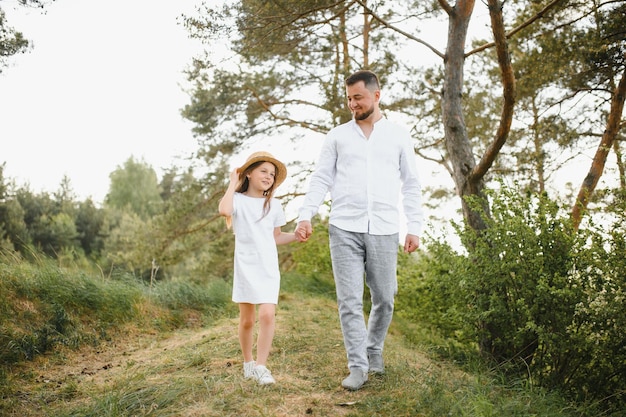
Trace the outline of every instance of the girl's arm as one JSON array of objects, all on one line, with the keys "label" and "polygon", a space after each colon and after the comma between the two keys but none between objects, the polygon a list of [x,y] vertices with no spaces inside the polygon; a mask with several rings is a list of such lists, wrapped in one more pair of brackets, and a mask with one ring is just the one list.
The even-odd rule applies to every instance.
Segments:
[{"label": "girl's arm", "polygon": [[233,210],[233,199],[234,195],[239,179],[239,175],[236,168],[230,173],[230,182],[228,187],[224,195],[220,201],[218,206],[219,214],[223,216],[228,217],[232,216]]},{"label": "girl's arm", "polygon": [[280,227],[275,227],[274,230],[274,238],[277,245],[279,245],[291,243],[296,241],[297,239],[295,233],[292,233],[282,232]]}]

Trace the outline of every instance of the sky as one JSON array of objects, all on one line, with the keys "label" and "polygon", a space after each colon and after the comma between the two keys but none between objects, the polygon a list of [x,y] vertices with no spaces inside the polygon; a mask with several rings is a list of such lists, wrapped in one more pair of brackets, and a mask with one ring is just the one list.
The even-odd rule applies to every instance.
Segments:
[{"label": "sky", "polygon": [[58,190],[64,176],[68,177],[77,197],[102,202],[108,190],[110,174],[132,156],[151,165],[159,174],[171,165],[183,165],[182,159],[198,146],[191,132],[192,125],[180,116],[180,111],[189,101],[185,76],[183,72],[200,50],[199,42],[188,38],[186,30],[178,23],[180,14],[194,12],[197,0],[57,0],[47,5],[44,10],[16,7],[16,0],[0,1],[10,26],[24,34],[33,44],[32,51],[9,58],[10,66],[0,72],[0,164],[5,163],[5,178],[14,180],[18,186],[27,185],[35,192],[53,192]]}]

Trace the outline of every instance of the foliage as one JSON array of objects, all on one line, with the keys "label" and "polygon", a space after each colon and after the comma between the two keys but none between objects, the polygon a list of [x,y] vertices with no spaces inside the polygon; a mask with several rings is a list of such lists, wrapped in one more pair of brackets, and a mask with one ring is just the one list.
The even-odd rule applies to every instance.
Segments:
[{"label": "foliage", "polygon": [[111,181],[109,191],[104,199],[107,206],[121,210],[127,209],[145,220],[152,216],[162,212],[162,201],[161,194],[156,173],[153,168],[143,161],[136,161],[132,156],[124,163],[123,167],[119,167],[109,175]]},{"label": "foliage", "polygon": [[[254,0],[224,2],[223,6],[205,3],[198,15],[186,16],[185,23],[192,36],[201,39],[209,45],[219,44],[227,47],[226,58],[218,56],[213,47],[202,57],[196,59],[187,76],[194,86],[189,104],[183,110],[183,116],[194,123],[194,131],[198,136],[201,146],[199,153],[207,162],[218,156],[230,157],[255,140],[283,137],[298,141],[327,132],[334,124],[349,120],[351,114],[346,107],[343,80],[350,72],[364,67],[375,70],[387,86],[386,81],[398,67],[409,66],[393,51],[401,46],[396,33],[384,30],[356,4],[324,1],[292,1],[276,3]],[[417,90],[411,85],[404,89],[391,89],[391,82],[384,101],[385,108],[402,109],[410,114],[413,101],[401,92]],[[390,17],[396,16],[397,3],[380,2],[381,14]],[[366,30],[362,26],[365,16],[371,24]]]},{"label": "foliage", "polygon": [[164,213],[151,219],[154,232],[150,238],[154,248],[152,252],[160,264],[172,274],[184,276],[193,281],[205,283],[215,278],[228,278],[232,269],[233,240],[231,231],[226,230],[225,223],[218,213],[217,205],[226,187],[229,170],[214,160],[215,166],[198,178],[192,168],[182,172],[171,170],[164,179],[163,183],[168,176],[171,180],[167,188]]},{"label": "foliage", "polygon": [[2,73],[2,68],[7,65],[6,58],[27,50],[29,43],[24,37],[22,33],[14,30],[13,28],[9,27],[6,18],[5,12],[0,7],[0,73]]},{"label": "foliage", "polygon": [[[64,178],[58,192],[35,194],[26,187],[16,187],[10,180],[3,177],[3,165],[0,165],[0,248],[28,259],[36,260],[39,252],[58,260],[60,265],[89,265],[108,271],[121,269],[149,280],[156,270],[158,280],[168,275],[185,276],[192,280],[206,282],[215,277],[228,278],[232,265],[225,256],[232,251],[232,243],[220,217],[217,213],[217,203],[223,192],[228,171],[223,165],[216,165],[217,172],[210,172],[197,179],[192,168],[183,170],[173,167],[166,172],[160,184],[156,184],[156,174],[150,166],[130,158],[125,165],[112,173],[113,178],[106,207],[99,207],[90,199],[77,202],[68,179]],[[137,184],[153,191],[142,193],[136,192]],[[152,212],[158,206],[159,213]]]},{"label": "foliage", "polygon": [[203,312],[211,311],[213,309],[218,309],[230,302],[231,288],[228,284],[221,280],[215,280],[203,285],[182,281],[167,281],[155,286],[149,294],[155,302],[171,310],[178,310],[191,309]]},{"label": "foliage", "polygon": [[105,211],[99,209],[90,198],[86,200],[78,203],[78,208],[76,213],[75,224],[81,248],[87,256],[100,254],[104,246],[105,236],[104,238],[103,233],[105,222]]},{"label": "foliage", "polygon": [[466,313],[461,293],[458,289],[458,277],[450,271],[462,270],[461,263],[463,258],[457,255],[446,242],[434,241],[428,245],[427,251],[409,255],[399,252],[398,263],[398,291],[395,304],[395,313],[404,327],[409,339],[417,339],[429,345],[434,349],[444,353],[444,357],[453,357],[458,361],[470,351],[470,355],[475,354],[475,333],[472,327],[463,325],[463,318]]},{"label": "foliage", "polygon": [[[19,53],[23,53],[27,51],[30,46],[30,42],[25,38],[22,33],[9,26],[5,13],[0,4],[0,75],[2,72],[2,68],[8,66],[8,58]],[[16,3],[23,7],[42,8],[50,1],[48,0],[18,0]]]},{"label": "foliage", "polygon": [[[321,219],[317,215],[313,220],[313,233],[307,242],[297,245],[292,254],[292,258],[295,265],[295,272],[305,279],[301,280],[296,288],[311,294],[318,294],[325,295],[332,299],[335,299],[335,287],[330,256],[328,236],[328,218]],[[295,289],[292,286],[287,288]]]},{"label": "foliage", "polygon": [[[530,28],[520,31],[509,38],[509,49],[515,70],[516,88],[516,122],[494,168],[497,173],[515,179],[523,187],[536,192],[548,191],[556,173],[573,158],[584,154],[598,145],[598,139],[606,128],[608,107],[619,78],[625,69],[624,48],[625,2],[562,2],[561,6],[549,11]],[[488,75],[490,82],[483,82],[479,91],[489,92],[489,97],[494,97],[499,93],[491,88],[500,78],[500,72],[488,55],[475,56],[472,66],[473,73]],[[539,2],[519,1],[516,7],[504,7],[513,28],[521,25],[545,6]],[[485,110],[493,115],[497,104],[493,102],[485,104]],[[493,123],[491,128],[476,132],[479,138],[493,130]],[[618,153],[617,164],[623,167],[624,163]],[[470,93],[476,90],[476,83],[472,82]]]},{"label": "foliage", "polygon": [[[18,360],[29,359],[53,349],[59,344],[74,347],[87,343],[93,343],[101,335],[106,334],[107,330],[136,317],[135,306],[141,294],[138,287],[127,282],[118,280],[106,281],[91,278],[81,273],[69,273],[60,269],[51,262],[44,259],[39,264],[34,264],[18,261],[0,262],[0,272],[1,300],[3,307],[0,313],[1,337],[3,349],[0,353],[0,364],[6,364]],[[85,328],[85,324],[80,319],[85,316],[89,316],[88,321],[93,328]]]},{"label": "foliage", "polygon": [[612,410],[622,409],[626,400],[623,389],[626,384],[626,355],[623,329],[626,324],[626,316],[623,309],[626,269],[624,257],[625,213],[623,199],[616,198],[616,211],[609,227],[595,228],[573,233],[569,218],[564,217],[558,204],[548,199],[545,195],[519,194],[517,188],[505,187],[489,193],[494,208],[488,229],[479,233],[469,228],[457,229],[468,250],[466,255],[458,254],[443,241],[431,244],[431,253],[423,258],[424,265],[404,282],[405,294],[399,298],[399,314],[416,318],[439,328],[445,337],[457,337],[471,352],[478,343],[482,351],[512,375],[527,376],[533,384],[564,391],[580,402],[596,403],[601,408]]},{"label": "foliage", "polygon": [[149,228],[149,221],[143,221],[136,213],[125,210],[111,210],[109,213],[109,225],[110,231],[105,241],[104,250],[104,256],[108,264],[114,267],[121,267],[126,270],[141,276],[143,271],[151,269],[151,262],[154,258],[150,253],[146,253],[145,248],[150,242],[145,239]]},{"label": "foliage", "polygon": [[153,326],[145,312],[151,309],[164,309],[159,321],[169,327],[186,326],[185,312],[192,309],[201,317],[207,318],[224,308],[230,301],[230,287],[221,280],[202,285],[178,281],[159,283],[150,286],[127,275],[121,275],[108,278],[87,275],[83,272],[61,269],[48,259],[42,258],[35,264],[5,257],[0,262],[0,367],[24,360],[30,360],[60,346],[76,348],[86,344],[95,344],[107,339],[112,332],[130,322]]},{"label": "foliage", "polygon": [[322,219],[317,215],[312,221],[314,224],[313,229],[313,233],[307,242],[298,246],[298,248],[293,254],[294,261],[296,264],[296,272],[308,275],[321,275],[332,274],[332,268],[329,249],[328,224],[328,218]]},{"label": "foliage", "polygon": [[30,260],[35,252],[40,251],[49,256],[56,258],[69,255],[75,260],[88,256],[92,259],[97,259],[104,244],[104,212],[96,207],[91,198],[81,202],[77,201],[71,189],[68,178],[64,178],[59,191],[51,195],[45,192],[36,194],[26,187],[17,187],[2,175],[3,166],[0,166],[0,242],[0,246],[9,251],[13,251]]}]

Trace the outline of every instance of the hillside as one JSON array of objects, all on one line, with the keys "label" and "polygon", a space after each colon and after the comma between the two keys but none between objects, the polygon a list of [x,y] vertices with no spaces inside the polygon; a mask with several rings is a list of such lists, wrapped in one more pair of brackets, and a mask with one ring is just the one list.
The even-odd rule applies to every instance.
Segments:
[{"label": "hillside", "polygon": [[[273,386],[260,387],[252,380],[244,380],[237,336],[237,319],[230,307],[210,324],[201,325],[192,311],[187,314],[187,328],[161,333],[157,328],[135,323],[124,325],[121,332],[94,346],[71,350],[67,348],[58,349],[13,367],[0,377],[13,386],[10,397],[0,398],[0,415],[25,417],[52,416],[118,417],[125,416],[235,416],[239,417],[258,416],[283,417],[304,416],[429,416],[567,416],[567,409],[556,395],[509,385],[505,387],[492,374],[482,371],[470,375],[454,365],[431,358],[424,352],[410,346],[393,326],[386,345],[386,375],[372,377],[360,391],[350,392],[340,388],[340,381],[348,374],[335,302],[327,295],[317,295],[296,291],[282,293],[277,315],[277,330],[269,366],[278,382]],[[142,321],[151,321],[151,312],[144,311]]]},{"label": "hillside", "polygon": [[[289,416],[439,415],[435,410],[420,412],[422,402],[428,402],[428,392],[415,397],[416,392],[433,389],[432,381],[442,380],[434,386],[450,394],[450,410],[455,409],[453,392],[468,378],[464,374],[431,361],[422,354],[403,346],[401,337],[391,334],[386,349],[387,375],[373,378],[359,392],[347,392],[339,386],[346,373],[346,362],[334,301],[321,298],[305,298],[287,294],[280,302],[277,318],[277,332],[269,366],[278,381],[275,386],[259,387],[252,381],[243,379],[236,329],[237,318],[222,319],[209,328],[184,329],[166,335],[137,333],[132,337],[77,351],[66,351],[40,357],[20,368],[24,383],[19,393],[19,406],[13,408],[8,415],[25,417],[38,416]],[[446,385],[453,374],[454,386]]]}]

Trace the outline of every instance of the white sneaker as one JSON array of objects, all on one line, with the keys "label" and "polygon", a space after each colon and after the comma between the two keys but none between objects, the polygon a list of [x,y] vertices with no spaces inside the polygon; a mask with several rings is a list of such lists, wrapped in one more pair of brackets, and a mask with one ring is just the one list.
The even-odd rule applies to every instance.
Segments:
[{"label": "white sneaker", "polygon": [[254,377],[253,371],[256,364],[256,362],[255,361],[251,361],[249,362],[244,362],[243,366],[244,376],[245,379],[249,379]]},{"label": "white sneaker", "polygon": [[275,379],[273,377],[271,373],[265,366],[261,365],[254,366],[253,375],[254,377],[260,385],[266,385],[275,383]]}]

